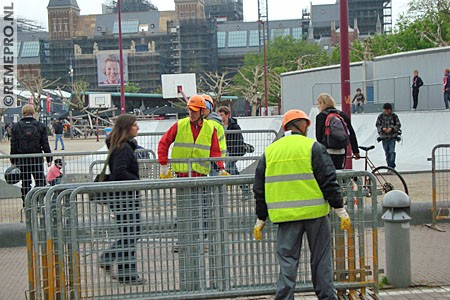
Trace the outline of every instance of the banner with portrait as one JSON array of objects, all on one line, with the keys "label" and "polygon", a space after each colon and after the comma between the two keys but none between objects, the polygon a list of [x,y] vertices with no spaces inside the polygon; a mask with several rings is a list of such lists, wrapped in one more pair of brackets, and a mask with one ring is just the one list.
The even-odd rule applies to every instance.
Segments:
[{"label": "banner with portrait", "polygon": [[[119,56],[119,52],[115,53],[111,53],[97,54],[97,64],[98,86],[115,86],[120,85],[120,77]],[[124,82],[128,82],[128,67],[127,56],[124,52],[122,62],[123,60],[123,76]]]}]

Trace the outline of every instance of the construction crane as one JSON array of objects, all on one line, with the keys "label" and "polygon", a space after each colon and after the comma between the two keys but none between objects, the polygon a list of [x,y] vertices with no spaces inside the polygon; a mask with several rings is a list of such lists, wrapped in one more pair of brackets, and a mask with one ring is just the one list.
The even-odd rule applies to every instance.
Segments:
[{"label": "construction crane", "polygon": [[[257,0],[258,2],[258,13],[259,33],[260,42],[259,44],[260,50],[261,50],[264,40],[269,40],[270,38],[269,32],[268,11],[268,0]],[[262,32],[265,31],[264,33]]]}]

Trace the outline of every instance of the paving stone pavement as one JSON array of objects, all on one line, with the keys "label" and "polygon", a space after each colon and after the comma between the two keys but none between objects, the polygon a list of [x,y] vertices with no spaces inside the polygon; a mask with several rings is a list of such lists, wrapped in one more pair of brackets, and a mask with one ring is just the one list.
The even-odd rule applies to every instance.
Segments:
[{"label": "paving stone pavement", "polygon": [[[450,299],[450,222],[438,225],[446,232],[438,232],[430,229],[425,226],[411,226],[411,233],[412,286],[408,289],[401,290],[389,288],[382,289],[380,292],[380,299],[387,300],[446,299]],[[6,248],[0,249],[0,299],[17,300],[21,300],[25,299],[25,292],[27,288],[27,265],[26,250],[23,246],[19,248]],[[379,241],[380,267],[385,269],[384,248],[384,229],[380,227],[379,236]],[[302,300],[317,299],[314,295],[310,293],[298,294],[295,299]],[[241,300],[263,300],[270,299],[274,296],[233,298]]]}]

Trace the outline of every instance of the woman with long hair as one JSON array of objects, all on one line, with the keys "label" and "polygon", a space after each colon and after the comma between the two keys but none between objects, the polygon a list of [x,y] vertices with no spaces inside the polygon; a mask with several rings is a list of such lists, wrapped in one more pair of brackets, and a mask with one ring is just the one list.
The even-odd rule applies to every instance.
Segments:
[{"label": "woman with long hair", "polygon": [[[115,215],[115,219],[120,232],[120,236],[107,251],[103,252],[99,259],[99,266],[109,273],[111,272],[114,261],[118,261],[117,275],[112,277],[122,283],[135,284],[143,283],[143,279],[138,275],[136,264],[136,244],[140,234],[140,202],[138,193],[129,191],[127,192],[115,192],[112,200],[111,198],[109,206]],[[139,180],[139,170],[138,161],[135,154],[137,144],[134,139],[137,135],[139,127],[136,121],[136,117],[132,115],[122,115],[117,118],[110,135],[106,141],[110,154],[108,163],[110,171],[110,181]]]}]

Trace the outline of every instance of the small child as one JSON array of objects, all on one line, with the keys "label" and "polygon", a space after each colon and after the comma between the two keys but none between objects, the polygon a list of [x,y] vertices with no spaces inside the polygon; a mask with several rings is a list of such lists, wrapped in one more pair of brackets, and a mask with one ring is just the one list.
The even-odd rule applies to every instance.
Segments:
[{"label": "small child", "polygon": [[63,164],[62,159],[55,159],[54,161],[54,165],[50,167],[50,168],[47,175],[47,183],[53,186],[60,183],[63,176],[63,174],[61,171],[62,167],[63,169]]}]

